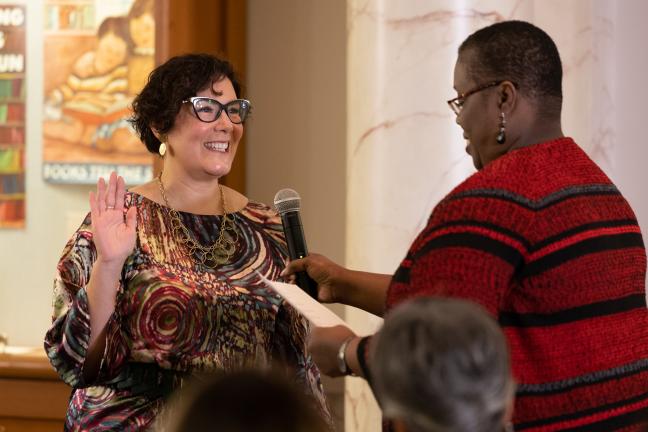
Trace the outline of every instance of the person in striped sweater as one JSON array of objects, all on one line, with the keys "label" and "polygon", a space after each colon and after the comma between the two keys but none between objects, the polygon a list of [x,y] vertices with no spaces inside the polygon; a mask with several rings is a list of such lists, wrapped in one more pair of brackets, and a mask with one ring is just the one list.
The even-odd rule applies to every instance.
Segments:
[{"label": "person in striped sweater", "polygon": [[[458,97],[448,101],[468,142],[467,149],[478,171],[450,192],[434,209],[424,230],[418,235],[394,276],[351,271],[315,254],[289,264],[284,274],[305,270],[319,283],[319,299],[324,302],[341,302],[381,315],[406,299],[423,295],[440,295],[469,299],[482,305],[498,320],[507,338],[517,387],[513,421],[516,431],[636,431],[648,417],[648,311],[645,298],[646,254],[638,222],[628,202],[605,174],[572,139],[563,135],[560,119],[562,100],[562,67],[557,48],[548,34],[528,22],[504,21],[479,30],[467,38],[460,47],[453,80]],[[366,354],[372,337],[360,338],[344,326],[313,331],[310,349],[321,370],[333,376],[353,373],[369,377],[372,361]]]}]

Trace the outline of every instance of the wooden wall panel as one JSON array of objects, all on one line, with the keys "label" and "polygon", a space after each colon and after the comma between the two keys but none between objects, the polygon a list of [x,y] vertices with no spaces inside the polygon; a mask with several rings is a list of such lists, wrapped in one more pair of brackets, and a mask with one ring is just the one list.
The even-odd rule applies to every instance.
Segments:
[{"label": "wooden wall panel", "polygon": [[47,432],[62,431],[71,388],[62,382],[51,366],[42,347],[34,347],[15,350],[7,349],[5,353],[0,349],[0,432]]}]

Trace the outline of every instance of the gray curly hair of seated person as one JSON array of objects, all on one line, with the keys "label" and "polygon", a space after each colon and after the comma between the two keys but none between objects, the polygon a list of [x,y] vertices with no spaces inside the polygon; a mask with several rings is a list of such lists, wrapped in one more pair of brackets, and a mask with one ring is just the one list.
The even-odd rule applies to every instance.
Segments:
[{"label": "gray curly hair of seated person", "polygon": [[507,411],[513,397],[514,383],[511,374],[509,353],[504,335],[497,323],[481,306],[464,300],[435,297],[422,297],[400,305],[387,316],[384,325],[373,344],[370,363],[374,389],[386,418],[402,420],[409,432],[498,432],[503,430]]}]

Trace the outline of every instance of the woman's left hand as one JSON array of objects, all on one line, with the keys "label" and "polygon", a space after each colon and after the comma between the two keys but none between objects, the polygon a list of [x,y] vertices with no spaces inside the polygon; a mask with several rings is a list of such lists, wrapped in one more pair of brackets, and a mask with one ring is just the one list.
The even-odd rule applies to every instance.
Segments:
[{"label": "woman's left hand", "polygon": [[338,352],[342,344],[348,339],[356,336],[352,330],[344,326],[336,326],[332,327],[314,327],[311,332],[308,346],[310,354],[322,373],[332,377],[342,376],[338,364],[337,358]]}]

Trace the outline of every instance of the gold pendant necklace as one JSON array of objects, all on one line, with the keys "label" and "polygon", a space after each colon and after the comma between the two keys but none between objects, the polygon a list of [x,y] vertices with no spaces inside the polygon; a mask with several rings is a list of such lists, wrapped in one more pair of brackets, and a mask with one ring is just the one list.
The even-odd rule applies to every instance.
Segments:
[{"label": "gold pendant necklace", "polygon": [[224,192],[222,187],[219,183],[219,188],[223,210],[223,214],[220,226],[217,240],[210,246],[204,246],[195,239],[189,230],[184,224],[178,212],[170,206],[165,191],[161,178],[162,172],[156,179],[157,180],[161,194],[165,204],[169,209],[171,218],[172,232],[173,236],[179,240],[188,250],[190,255],[196,258],[201,264],[213,269],[220,265],[228,263],[235,250],[238,239],[238,234],[232,217],[227,213]]}]

